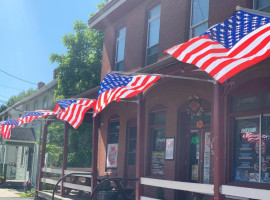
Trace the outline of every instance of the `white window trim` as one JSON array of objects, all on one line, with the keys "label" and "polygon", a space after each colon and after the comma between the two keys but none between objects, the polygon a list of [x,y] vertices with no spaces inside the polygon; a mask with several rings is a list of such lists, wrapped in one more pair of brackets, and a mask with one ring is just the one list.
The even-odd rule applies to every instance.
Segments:
[{"label": "white window trim", "polygon": [[192,25],[193,10],[193,4],[194,0],[191,0],[191,10],[190,14],[191,12],[190,19],[190,27],[189,34],[189,38],[190,38],[194,37],[192,35],[194,27],[195,28],[207,22],[208,22],[209,18],[208,20],[209,16],[208,17],[209,13],[208,11],[207,19],[205,19],[202,21],[194,25]]},{"label": "white window trim", "polygon": [[[151,48],[159,44],[159,42],[151,46],[148,46],[149,42],[149,31],[150,23],[155,20],[159,18],[160,20],[161,8],[161,4],[159,4],[148,11],[148,18],[147,33],[146,53],[145,65],[147,65],[147,61],[148,55],[147,53],[149,48]],[[159,14],[158,14],[155,16],[149,19],[150,12],[154,9],[158,7],[160,7],[160,11]],[[160,35],[160,31],[159,29],[159,33]]]},{"label": "white window trim", "polygon": [[[119,38],[117,34],[116,45],[116,50],[115,53],[116,51],[115,58],[115,69],[117,65],[117,64],[125,60],[124,59],[123,57],[123,60],[117,61],[118,51],[118,43],[121,39],[125,39],[126,41],[126,26],[123,27],[119,29],[118,29],[117,33],[118,35],[120,31],[124,29],[125,29],[125,33],[122,37],[121,35]],[[125,52],[125,48],[124,46],[124,53]],[[125,53],[124,54],[124,58],[125,57]]]}]

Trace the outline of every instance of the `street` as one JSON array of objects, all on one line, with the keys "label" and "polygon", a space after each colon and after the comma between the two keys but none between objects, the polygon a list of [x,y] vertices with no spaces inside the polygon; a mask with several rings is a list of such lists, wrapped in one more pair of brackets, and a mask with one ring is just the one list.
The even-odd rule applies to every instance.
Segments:
[{"label": "street", "polygon": [[16,200],[16,199],[20,200],[18,199],[23,200],[28,200],[31,198],[20,198],[19,195],[19,191],[11,189],[2,189],[1,187],[0,192],[0,199],[3,200]]}]

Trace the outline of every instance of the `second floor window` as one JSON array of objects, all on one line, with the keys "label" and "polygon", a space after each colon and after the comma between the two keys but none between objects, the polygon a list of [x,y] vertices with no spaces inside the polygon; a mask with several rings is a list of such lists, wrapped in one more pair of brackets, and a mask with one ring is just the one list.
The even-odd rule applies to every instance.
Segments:
[{"label": "second floor window", "polygon": [[119,30],[117,35],[116,50],[116,56],[115,67],[115,71],[123,71],[124,63],[125,44],[126,32],[126,27],[123,28]]},{"label": "second floor window", "polygon": [[158,58],[158,48],[159,40],[160,22],[160,16],[161,6],[159,5],[149,11],[148,20],[148,35],[147,40],[146,59],[146,66],[156,62]]},{"label": "second floor window", "polygon": [[203,34],[207,29],[208,27],[208,23],[209,5],[209,0],[192,0],[191,9],[191,14],[190,33],[190,38]]},{"label": "second floor window", "polygon": [[261,10],[261,11],[270,12],[270,1],[268,0],[254,0],[253,3],[253,5],[254,9]]}]

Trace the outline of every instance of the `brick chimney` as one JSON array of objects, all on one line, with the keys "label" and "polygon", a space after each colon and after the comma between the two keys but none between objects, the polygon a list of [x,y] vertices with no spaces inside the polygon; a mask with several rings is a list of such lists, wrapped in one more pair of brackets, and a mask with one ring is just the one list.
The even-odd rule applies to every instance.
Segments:
[{"label": "brick chimney", "polygon": [[45,83],[43,82],[38,82],[38,89],[43,88],[41,87],[45,86]]}]

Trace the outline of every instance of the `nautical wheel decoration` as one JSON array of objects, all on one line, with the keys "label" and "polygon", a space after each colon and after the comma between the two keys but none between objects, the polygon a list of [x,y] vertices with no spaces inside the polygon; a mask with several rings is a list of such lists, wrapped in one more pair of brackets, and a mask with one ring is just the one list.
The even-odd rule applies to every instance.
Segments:
[{"label": "nautical wheel decoration", "polygon": [[204,110],[201,104],[200,105],[200,100],[198,96],[197,95],[193,95],[189,97],[188,100],[188,108],[187,112],[191,117],[196,116],[200,116],[203,112]]}]

